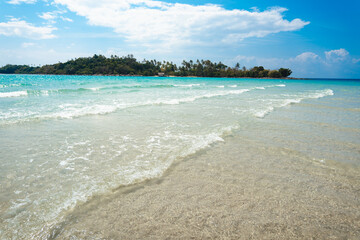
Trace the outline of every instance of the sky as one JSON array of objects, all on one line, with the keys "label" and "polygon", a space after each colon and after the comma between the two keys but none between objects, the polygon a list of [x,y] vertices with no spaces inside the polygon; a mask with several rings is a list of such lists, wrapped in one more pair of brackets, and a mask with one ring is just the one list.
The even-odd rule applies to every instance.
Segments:
[{"label": "sky", "polygon": [[184,60],[208,59],[217,62],[222,62],[232,67],[237,63],[248,68],[259,65],[271,69],[283,67],[293,69],[292,77],[325,78],[360,78],[360,0],[329,1],[321,0],[227,0],[223,1],[213,0],[75,0],[0,0],[0,65],[13,64],[41,65],[67,61],[74,58],[91,56],[95,54],[124,56],[132,53],[138,60],[146,59],[167,60],[179,64]]}]

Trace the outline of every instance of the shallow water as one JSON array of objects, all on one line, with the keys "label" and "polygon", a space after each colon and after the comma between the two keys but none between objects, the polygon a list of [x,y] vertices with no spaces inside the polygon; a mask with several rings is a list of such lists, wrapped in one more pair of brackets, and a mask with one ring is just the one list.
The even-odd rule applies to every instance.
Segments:
[{"label": "shallow water", "polygon": [[[120,77],[50,76],[10,75],[0,75],[0,173],[1,179],[0,200],[0,236],[4,239],[47,239],[53,231],[66,222],[75,206],[76,211],[95,196],[106,196],[115,189],[155,178],[159,179],[173,164],[196,154],[203,149],[213,148],[219,143],[228,141],[229,137],[251,141],[258,145],[284,149],[299,154],[313,163],[340,170],[347,169],[348,178],[354,178],[358,172],[360,147],[360,81],[311,81],[236,79]],[[220,162],[233,156],[233,151],[227,151]],[[288,165],[293,164],[290,154]],[[359,184],[357,179],[353,184]]]},{"label": "shallow water", "polygon": [[172,165],[162,177],[142,183],[120,188],[111,193],[93,198],[85,204],[75,208],[62,223],[52,230],[52,239],[232,239],[358,239],[360,235],[360,211],[358,193],[360,188],[359,170],[336,168],[331,165],[316,161],[299,152],[287,148],[268,146],[260,142],[246,139],[240,135],[230,137],[225,137],[226,141],[199,152]]}]

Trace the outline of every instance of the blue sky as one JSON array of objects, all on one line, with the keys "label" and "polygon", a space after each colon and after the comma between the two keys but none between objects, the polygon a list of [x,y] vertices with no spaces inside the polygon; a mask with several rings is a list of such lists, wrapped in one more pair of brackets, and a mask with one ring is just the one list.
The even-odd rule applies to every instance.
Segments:
[{"label": "blue sky", "polygon": [[139,60],[146,59],[169,60],[179,64],[183,60],[209,59],[216,62],[221,61],[230,66],[234,66],[237,62],[249,68],[256,65],[261,65],[268,68],[290,67],[294,77],[360,78],[360,32],[358,26],[360,26],[360,0],[329,1],[319,0],[288,1],[282,0],[229,0],[225,1],[209,0],[190,1],[186,0],[30,0],[2,0],[0,4],[0,66],[7,64],[28,64],[39,65],[64,61],[74,58],[98,54],[123,56],[131,53]]}]

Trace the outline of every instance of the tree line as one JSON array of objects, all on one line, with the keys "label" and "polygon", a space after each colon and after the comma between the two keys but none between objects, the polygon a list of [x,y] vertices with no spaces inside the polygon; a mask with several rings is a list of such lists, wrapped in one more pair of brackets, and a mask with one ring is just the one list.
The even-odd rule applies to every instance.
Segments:
[{"label": "tree line", "polygon": [[130,75],[155,76],[161,73],[170,76],[186,76],[209,77],[226,77],[273,78],[285,78],[291,75],[292,71],[287,68],[281,68],[277,70],[270,70],[260,66],[256,66],[247,70],[245,66],[241,67],[238,62],[234,67],[229,67],[222,63],[211,62],[210,60],[183,61],[179,67],[174,62],[150,60],[137,61],[133,55],[129,55],[121,57],[112,55],[110,58],[100,55],[95,55],[91,57],[84,57],[73,59],[63,63],[60,62],[55,64],[39,66],[35,67],[26,65],[6,65],[0,68],[0,74],[42,74],[65,75]]}]

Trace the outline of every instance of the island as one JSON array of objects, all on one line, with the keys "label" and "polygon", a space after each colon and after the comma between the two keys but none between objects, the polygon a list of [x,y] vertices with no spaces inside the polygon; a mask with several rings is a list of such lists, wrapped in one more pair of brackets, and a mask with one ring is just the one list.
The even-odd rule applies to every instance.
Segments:
[{"label": "island", "polygon": [[292,71],[287,68],[283,68],[272,70],[266,69],[262,66],[257,66],[247,69],[244,65],[242,68],[238,62],[234,67],[227,66],[221,62],[217,63],[209,60],[183,61],[180,66],[168,61],[147,60],[139,61],[131,54],[121,57],[114,55],[107,57],[95,54],[91,57],[82,57],[70,60],[63,63],[49,64],[41,66],[17,65],[8,64],[0,68],[0,74],[35,74],[58,75],[101,75],[124,76],[172,76],[185,77],[189,76],[196,77],[216,77],[239,78],[286,78],[291,75]]}]

